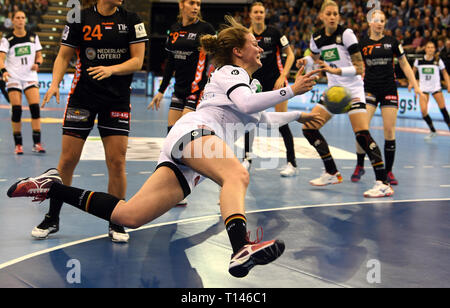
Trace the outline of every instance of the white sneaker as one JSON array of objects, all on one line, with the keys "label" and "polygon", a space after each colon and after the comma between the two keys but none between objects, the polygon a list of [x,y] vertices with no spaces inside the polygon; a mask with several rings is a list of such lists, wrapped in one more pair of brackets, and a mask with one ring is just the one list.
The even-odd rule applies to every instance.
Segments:
[{"label": "white sneaker", "polygon": [[49,215],[45,215],[44,220],[36,227],[32,230],[31,235],[33,238],[38,239],[44,239],[48,238],[49,235],[55,233],[59,231],[59,219],[51,219]]},{"label": "white sneaker", "polygon": [[371,198],[375,198],[388,197],[393,195],[394,191],[390,185],[385,184],[381,181],[376,181],[376,182],[373,188],[369,190],[364,193],[364,197]]},{"label": "white sneaker", "polygon": [[426,136],[423,138],[426,140],[430,140],[438,135],[437,134],[436,132],[432,132],[430,133]]},{"label": "white sneaker", "polygon": [[338,184],[343,182],[343,179],[340,173],[338,171],[336,174],[332,175],[326,172],[325,172],[318,178],[314,179],[310,181],[310,184],[314,186],[324,186],[332,184]]},{"label": "white sneaker", "polygon": [[130,237],[128,233],[126,233],[124,228],[121,226],[110,224],[109,229],[109,234],[108,234],[112,241],[116,243],[126,243],[128,242]]},{"label": "white sneaker", "polygon": [[298,169],[295,167],[289,162],[286,166],[280,173],[281,176],[284,177],[292,177],[297,175],[298,173]]},{"label": "white sneaker", "polygon": [[252,160],[250,159],[244,158],[243,162],[241,163],[244,168],[248,171],[249,171],[251,166]]}]

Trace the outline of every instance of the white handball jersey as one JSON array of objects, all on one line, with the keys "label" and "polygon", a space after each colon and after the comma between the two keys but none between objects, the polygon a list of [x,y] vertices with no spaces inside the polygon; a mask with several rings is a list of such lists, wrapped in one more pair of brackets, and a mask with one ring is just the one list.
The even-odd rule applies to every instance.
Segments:
[{"label": "white handball jersey", "polygon": [[[257,79],[251,79],[247,72],[242,67],[230,65],[226,65],[217,69],[212,73],[208,83],[207,84],[204,89],[202,100],[196,110],[211,106],[228,106],[233,109],[238,110],[235,104],[230,97],[231,93],[241,87],[249,88],[254,93],[262,92],[262,87]],[[253,122],[259,122],[259,114],[249,115],[254,117]]]},{"label": "white handball jersey", "polygon": [[426,60],[425,58],[421,60],[416,59],[414,63],[414,67],[418,68],[419,75],[420,87],[423,92],[433,93],[441,90],[441,84],[440,71],[445,69],[445,64],[440,58],[437,60],[433,58],[432,60]]},{"label": "white handball jersey", "polygon": [[[286,112],[282,113],[274,112],[266,112],[265,110],[293,97],[294,95],[290,86],[271,91],[262,92],[262,87],[258,80],[252,79],[244,69],[238,66],[226,65],[213,72],[205,88],[202,100],[198,106],[197,111],[203,114],[211,112],[210,117],[223,124],[227,121],[246,125],[252,123],[258,125],[262,123],[269,125],[273,125],[286,124],[299,118],[301,114],[300,112]],[[217,119],[217,108],[214,107],[220,107],[221,111],[220,119]]]},{"label": "white handball jersey", "polygon": [[[325,33],[325,28],[313,34],[310,43],[310,49],[314,55],[321,55],[321,59],[334,68],[340,68],[352,66],[351,55],[355,53],[360,52],[357,39],[352,29],[346,29],[339,25],[337,29],[332,36],[327,36]],[[327,73],[328,83],[329,87],[337,85],[350,88],[355,87],[364,86],[364,85],[361,75],[351,76],[341,76]]]},{"label": "white handball jersey", "polygon": [[32,71],[31,68],[35,62],[36,52],[42,50],[38,35],[26,32],[28,33],[23,37],[18,37],[11,33],[4,35],[0,44],[0,52],[6,53],[6,69],[12,78],[23,81],[38,81],[38,76],[36,71]]}]

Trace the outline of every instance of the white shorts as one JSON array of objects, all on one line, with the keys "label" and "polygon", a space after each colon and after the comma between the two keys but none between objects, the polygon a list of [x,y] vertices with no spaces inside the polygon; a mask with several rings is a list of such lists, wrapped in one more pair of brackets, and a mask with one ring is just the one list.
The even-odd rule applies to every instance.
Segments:
[{"label": "white shorts", "polygon": [[195,139],[203,136],[215,134],[212,125],[207,124],[208,121],[204,121],[198,112],[191,112],[182,117],[173,127],[165,139],[160,155],[156,169],[164,166],[170,168],[176,175],[183,190],[185,197],[191,193],[194,188],[206,178],[180,162],[181,154],[184,147],[190,142]]},{"label": "white shorts", "polygon": [[24,92],[29,89],[33,87],[39,88],[39,84],[38,81],[25,81],[13,78],[14,77],[9,77],[8,81],[6,84],[6,88],[8,92],[11,91],[17,91]]}]

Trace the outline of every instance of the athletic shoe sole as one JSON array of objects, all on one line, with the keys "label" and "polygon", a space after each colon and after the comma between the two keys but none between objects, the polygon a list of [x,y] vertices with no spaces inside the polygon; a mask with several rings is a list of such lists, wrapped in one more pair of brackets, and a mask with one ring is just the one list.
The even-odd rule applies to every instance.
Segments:
[{"label": "athletic shoe sole", "polygon": [[[256,265],[265,265],[272,262],[282,255],[285,249],[285,243],[281,240],[273,240],[271,244],[251,254],[246,261],[238,265],[229,268],[229,273],[233,276],[238,278],[242,278],[248,275],[249,271]],[[251,245],[251,246],[262,245],[267,245],[268,241],[264,243]]]}]

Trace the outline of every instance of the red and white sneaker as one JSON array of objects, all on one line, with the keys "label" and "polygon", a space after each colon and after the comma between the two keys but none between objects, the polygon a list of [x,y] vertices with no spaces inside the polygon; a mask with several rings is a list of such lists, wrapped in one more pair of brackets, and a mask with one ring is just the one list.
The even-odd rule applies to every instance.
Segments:
[{"label": "red and white sneaker", "polygon": [[282,255],[285,249],[285,245],[283,241],[278,239],[264,242],[259,242],[260,240],[254,242],[250,242],[246,245],[241,248],[236,254],[232,255],[231,260],[229,266],[229,273],[233,276],[239,278],[245,277],[249,272],[255,265],[265,265],[272,262]]},{"label": "red and white sneaker", "polygon": [[365,173],[364,167],[357,165],[351,177],[351,181],[354,182],[359,182],[361,178]]},{"label": "red and white sneaker", "polygon": [[387,182],[391,185],[398,185],[398,181],[395,177],[393,173],[391,171],[387,173]]},{"label": "red and white sneaker", "polygon": [[47,194],[51,187],[53,183],[62,183],[62,181],[57,170],[53,168],[46,171],[42,174],[36,177],[32,178],[31,177],[23,179],[17,182],[10,187],[7,192],[8,197],[12,198],[19,197],[33,197],[33,202],[41,202],[47,199]]},{"label": "red and white sneaker", "polygon": [[41,143],[37,143],[36,145],[35,143],[32,149],[32,152],[39,153],[46,153],[46,151],[42,145]]},{"label": "red and white sneaker", "polygon": [[22,155],[24,154],[23,150],[23,146],[21,145],[16,145],[15,148],[15,154],[18,155]]}]

